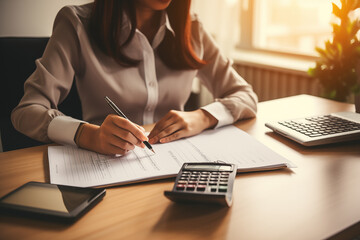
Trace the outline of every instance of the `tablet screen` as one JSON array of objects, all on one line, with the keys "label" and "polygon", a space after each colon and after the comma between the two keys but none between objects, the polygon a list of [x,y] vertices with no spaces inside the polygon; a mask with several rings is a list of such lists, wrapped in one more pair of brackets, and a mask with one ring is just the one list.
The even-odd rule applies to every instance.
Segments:
[{"label": "tablet screen", "polygon": [[54,185],[50,184],[38,183],[31,182],[31,183],[26,184],[20,188],[3,198],[1,202],[7,204],[15,205],[25,207],[41,209],[60,212],[65,213],[70,213],[76,208],[83,203],[89,200],[98,194],[99,191],[95,189],[83,188],[76,188],[65,186]]}]

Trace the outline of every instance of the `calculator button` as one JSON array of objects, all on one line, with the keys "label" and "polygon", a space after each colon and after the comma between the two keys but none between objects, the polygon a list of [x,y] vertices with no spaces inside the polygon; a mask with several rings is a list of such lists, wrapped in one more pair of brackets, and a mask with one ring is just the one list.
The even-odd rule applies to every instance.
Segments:
[{"label": "calculator button", "polygon": [[210,175],[210,172],[201,172],[202,175]]},{"label": "calculator button", "polygon": [[228,179],[220,179],[220,182],[228,182]]},{"label": "calculator button", "polygon": [[213,187],[211,188],[211,192],[216,192],[217,190],[217,188]]},{"label": "calculator button", "polygon": [[216,172],[212,172],[211,175],[220,175],[220,173]]},{"label": "calculator button", "polygon": [[197,191],[205,191],[206,187],[205,185],[198,185],[197,187]]},{"label": "calculator button", "polygon": [[199,181],[198,184],[201,185],[207,185],[207,181]]},{"label": "calculator button", "polygon": [[217,182],[209,182],[209,185],[212,186],[217,185]]},{"label": "calculator button", "polygon": [[191,184],[196,185],[197,183],[197,181],[188,181],[188,184]]},{"label": "calculator button", "polygon": [[220,183],[219,186],[228,186],[228,184],[226,183]]},{"label": "calculator button", "polygon": [[190,174],[190,172],[188,171],[183,171],[182,174]]},{"label": "calculator button", "polygon": [[201,177],[200,180],[201,181],[207,181],[209,179]]},{"label": "calculator button", "polygon": [[227,192],[227,187],[222,187],[224,186],[220,187],[219,187],[218,191],[221,192]]},{"label": "calculator button", "polygon": [[186,184],[187,182],[188,181],[180,180],[177,182],[180,184]]},{"label": "calculator button", "polygon": [[189,184],[188,186],[187,184],[186,190],[191,191],[193,191],[195,189],[195,185],[191,184]]},{"label": "calculator button", "polygon": [[184,190],[185,188],[186,187],[182,184],[178,184],[176,187],[177,190]]},{"label": "calculator button", "polygon": [[197,181],[198,179],[199,178],[194,178],[192,177],[188,180],[193,181]]},{"label": "calculator button", "polygon": [[213,182],[217,182],[219,180],[216,178],[210,178],[210,181]]}]

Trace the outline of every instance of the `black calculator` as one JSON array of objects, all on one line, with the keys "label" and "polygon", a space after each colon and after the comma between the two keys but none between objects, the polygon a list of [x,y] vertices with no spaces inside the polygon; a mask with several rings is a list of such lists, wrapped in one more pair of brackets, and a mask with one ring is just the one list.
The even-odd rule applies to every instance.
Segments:
[{"label": "black calculator", "polygon": [[165,191],[164,195],[171,200],[177,202],[193,202],[214,203],[224,205],[230,207],[232,203],[232,192],[237,169],[235,164],[222,163],[216,162],[211,162],[207,163],[184,163],[176,178],[172,191]]}]

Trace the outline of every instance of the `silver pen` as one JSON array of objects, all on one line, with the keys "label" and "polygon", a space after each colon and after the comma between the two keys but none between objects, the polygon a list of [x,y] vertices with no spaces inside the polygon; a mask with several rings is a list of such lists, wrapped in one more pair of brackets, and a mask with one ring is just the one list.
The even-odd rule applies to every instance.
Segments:
[{"label": "silver pen", "polygon": [[[118,115],[128,120],[129,120],[125,115],[115,104],[115,103],[112,102],[109,97],[105,96],[105,99],[108,104],[116,113]],[[143,142],[149,150],[151,150],[154,154],[155,152],[149,142],[145,141],[143,141]]]}]

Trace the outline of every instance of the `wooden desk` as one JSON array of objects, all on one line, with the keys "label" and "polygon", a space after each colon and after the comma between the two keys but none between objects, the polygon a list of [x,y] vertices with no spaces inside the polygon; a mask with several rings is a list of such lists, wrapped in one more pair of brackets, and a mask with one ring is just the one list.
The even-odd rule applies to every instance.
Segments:
[{"label": "wooden desk", "polygon": [[[165,239],[323,239],[333,235],[357,223],[360,219],[360,141],[310,148],[303,147],[269,131],[263,124],[268,121],[292,117],[298,117],[308,114],[323,114],[335,111],[354,111],[354,105],[335,102],[305,95],[259,103],[258,118],[240,122],[235,125],[246,131],[257,139],[296,164],[298,169],[239,174],[235,182],[233,206],[229,209],[221,207],[173,204],[163,196],[163,191],[171,189],[174,179],[156,181],[108,189],[105,198],[93,209],[72,225],[6,216],[0,216],[0,239]],[[3,195],[28,181],[49,181],[46,146],[42,146],[8,152],[0,153],[0,195]],[[359,234],[359,223],[347,231],[346,235]]]}]

